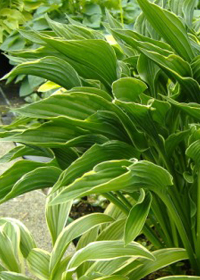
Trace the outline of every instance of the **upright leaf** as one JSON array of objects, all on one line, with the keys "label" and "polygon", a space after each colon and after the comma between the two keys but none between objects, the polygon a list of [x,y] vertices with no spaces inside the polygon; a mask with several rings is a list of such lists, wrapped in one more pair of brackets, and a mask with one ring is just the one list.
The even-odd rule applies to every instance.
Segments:
[{"label": "upright leaf", "polygon": [[27,258],[28,264],[32,273],[40,279],[43,280],[48,280],[49,278],[49,268],[50,254],[47,252],[38,248],[34,248],[36,249],[32,249]]},{"label": "upright leaf", "polygon": [[20,265],[17,260],[15,255],[13,245],[11,242],[10,238],[5,234],[3,230],[3,226],[1,226],[0,229],[0,257],[1,261],[5,266],[8,270],[15,272],[20,272],[21,270]]},{"label": "upright leaf", "polygon": [[125,227],[125,231],[124,236],[125,245],[129,244],[131,242],[140,234],[145,223],[151,206],[151,202],[152,198],[150,194],[146,194],[148,195],[144,198],[144,200],[137,204],[133,206],[128,215]]},{"label": "upright leaf", "polygon": [[138,3],[143,11],[147,19],[158,33],[164,38],[164,40],[172,46],[180,56],[182,56],[185,60],[190,61],[193,59],[194,55],[192,48],[190,44],[186,30],[183,24],[179,18],[174,14],[164,9],[163,9],[157,5],[148,1],[149,0],[138,0]]},{"label": "upright leaf", "polygon": [[91,214],[84,217],[78,219],[63,229],[55,243],[51,256],[50,260],[50,264],[49,268],[51,273],[52,278],[57,267],[67,248],[72,240],[78,237],[94,227],[101,224],[108,223],[112,222],[114,220],[112,218],[104,214]]}]

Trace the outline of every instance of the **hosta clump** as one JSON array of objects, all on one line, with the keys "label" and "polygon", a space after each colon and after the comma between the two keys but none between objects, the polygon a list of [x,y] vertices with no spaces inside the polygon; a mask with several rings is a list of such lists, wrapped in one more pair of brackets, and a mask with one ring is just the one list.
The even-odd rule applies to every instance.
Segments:
[{"label": "hosta clump", "polygon": [[[108,240],[119,241],[112,243],[122,255],[111,255],[112,262],[122,262],[127,255],[121,248],[129,248],[136,237],[143,233],[155,248],[154,260],[138,260],[133,262],[130,258],[120,270],[110,271],[111,266],[103,256],[97,255],[104,262],[98,261],[94,266],[102,265],[106,268],[101,275],[90,274],[92,264],[87,262],[83,264],[85,276],[71,260],[67,272],[63,274],[64,279],[70,279],[70,273],[76,273],[80,279],[99,279],[107,279],[141,279],[156,270],[182,260],[189,259],[190,269],[182,274],[200,275],[199,263],[200,259],[200,198],[199,153],[200,149],[199,126],[198,122],[200,117],[199,56],[198,31],[196,21],[191,21],[195,3],[187,11],[187,2],[185,0],[181,11],[176,9],[176,3],[172,1],[159,6],[146,0],[138,0],[143,12],[137,20],[136,31],[126,30],[108,14],[108,29],[113,35],[117,43],[112,48],[96,30],[92,32],[80,26],[71,27],[76,31],[75,39],[66,26],[48,20],[56,37],[45,36],[39,33],[23,32],[24,36],[43,46],[36,50],[12,54],[28,61],[19,65],[6,77],[10,81],[20,74],[38,75],[67,89],[64,93],[57,92],[45,99],[16,110],[20,116],[12,125],[1,127],[1,141],[14,141],[24,144],[7,153],[0,161],[5,161],[26,155],[44,155],[50,158],[48,163],[41,163],[24,160],[18,162],[0,177],[1,188],[0,197],[2,202],[28,191],[39,188],[52,187],[48,200],[47,218],[55,247],[65,223],[67,205],[77,198],[92,194],[102,194],[120,211],[120,215],[115,216],[116,224],[109,227],[109,237],[103,234],[104,226],[100,229],[95,228],[82,240],[87,254],[92,251],[94,256],[87,260],[95,260],[94,242],[104,240],[101,247],[97,247],[102,252],[107,250]],[[55,217],[59,211],[63,211],[61,227]],[[77,253],[78,262],[82,267],[81,253]],[[180,273],[178,268],[173,266],[173,273]],[[54,267],[50,262],[50,273]],[[64,250],[62,246],[54,251]],[[180,279],[187,279],[187,276],[180,276]]]}]

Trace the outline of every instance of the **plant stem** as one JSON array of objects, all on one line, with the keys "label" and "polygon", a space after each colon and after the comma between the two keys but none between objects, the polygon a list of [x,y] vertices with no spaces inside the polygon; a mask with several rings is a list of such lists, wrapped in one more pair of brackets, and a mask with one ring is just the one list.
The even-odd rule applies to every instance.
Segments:
[{"label": "plant stem", "polygon": [[168,209],[173,219],[179,233],[184,246],[188,254],[188,255],[191,265],[192,268],[197,275],[200,275],[200,268],[199,266],[192,247],[191,244],[190,239],[189,239],[183,223],[171,198],[167,193],[158,193],[159,196],[162,200]]},{"label": "plant stem", "polygon": [[131,204],[127,199],[120,191],[116,191],[116,193],[122,202],[130,209],[132,208],[132,205]]},{"label": "plant stem", "polygon": [[119,208],[127,215],[128,215],[129,211],[128,207],[123,204],[116,196],[111,193],[104,193],[103,196]]},{"label": "plant stem", "polygon": [[152,206],[152,210],[154,214],[156,219],[160,225],[163,232],[162,236],[163,240],[167,246],[168,247],[173,247],[173,244],[169,229],[168,225],[168,221],[166,219],[168,213],[167,212],[164,205],[163,205],[162,201],[159,201],[159,198],[154,195],[153,197]]},{"label": "plant stem", "polygon": [[124,27],[124,22],[123,13],[122,0],[119,1],[120,15],[121,19],[121,23]]},{"label": "plant stem", "polygon": [[143,232],[146,237],[153,245],[156,249],[162,248],[163,246],[162,242],[160,240],[153,230],[146,224],[145,225],[143,229]]}]

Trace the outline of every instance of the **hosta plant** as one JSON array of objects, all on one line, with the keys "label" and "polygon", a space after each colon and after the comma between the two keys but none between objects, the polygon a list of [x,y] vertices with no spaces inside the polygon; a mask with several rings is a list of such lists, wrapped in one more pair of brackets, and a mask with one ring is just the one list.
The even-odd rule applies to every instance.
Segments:
[{"label": "hosta plant", "polygon": [[[196,1],[185,1],[180,11],[176,1],[159,1],[155,4],[146,0],[137,0],[143,12],[137,20],[136,31],[126,30],[113,18],[108,13],[108,29],[118,43],[111,47],[96,31],[91,32],[76,25],[72,26],[70,31],[68,27],[48,20],[55,37],[33,32],[23,32],[24,36],[41,45],[37,50],[11,54],[24,62],[16,67],[6,78],[11,82],[18,74],[28,74],[38,76],[56,83],[66,91],[54,93],[50,97],[17,110],[20,117],[11,125],[1,127],[0,135],[3,141],[14,141],[24,144],[7,153],[0,161],[7,161],[21,156],[41,154],[49,158],[47,163],[20,160],[0,177],[0,198],[2,203],[20,194],[39,188],[52,187],[48,199],[49,212],[56,206],[59,212],[61,207],[77,198],[92,194],[103,194],[124,216],[124,224],[115,224],[111,236],[121,248],[129,248],[135,238],[142,234],[153,246],[155,261],[129,259],[124,268],[120,267],[119,271],[105,272],[95,278],[122,275],[128,279],[141,279],[149,273],[174,262],[188,258],[183,269],[172,265],[170,274],[200,275],[200,185],[199,160],[200,150],[199,103],[200,99],[199,74],[200,53],[197,21],[192,21]],[[87,246],[80,252],[91,250],[95,256],[99,256],[93,247],[97,234],[101,233],[100,229],[86,237]],[[64,279],[70,279],[72,271],[76,271],[80,279],[91,279],[94,274],[79,274],[77,266],[72,268],[64,265],[67,272],[63,274]],[[119,263],[128,256],[119,248],[123,256],[116,256]],[[102,247],[97,247],[100,253],[106,252],[107,243],[103,243]],[[108,265],[101,255],[97,265]],[[61,231],[55,228],[54,243]],[[94,266],[90,262],[85,265],[90,270]],[[180,276],[176,279],[186,279],[190,276]],[[116,262],[114,252],[110,260]],[[106,237],[102,239],[107,242],[110,238]],[[49,216],[54,220],[54,213]],[[97,260],[90,257],[88,261]],[[109,264],[108,268],[115,267]]]},{"label": "hosta plant", "polygon": [[[111,203],[105,213],[94,213],[78,219],[70,224],[66,226],[65,225],[72,203],[70,202],[57,206],[47,206],[46,211],[47,222],[52,236],[52,242],[53,248],[51,252],[38,248],[31,234],[28,230],[20,221],[9,218],[0,218],[0,280],[30,280],[34,277],[43,280],[48,280],[97,279],[120,279],[140,279],[160,268],[162,268],[179,260],[183,260],[187,258],[187,254],[185,250],[180,248],[162,249],[151,252],[139,243],[132,241],[125,247],[122,239],[123,230],[126,220],[126,216]],[[65,254],[66,251],[74,238],[81,237],[76,248],[73,252]],[[129,276],[134,267],[135,269],[134,275]],[[164,278],[156,278],[168,280],[171,279],[169,276]],[[200,277],[190,278],[199,280]],[[183,275],[181,279],[187,279]],[[142,264],[143,268],[139,269]]]}]

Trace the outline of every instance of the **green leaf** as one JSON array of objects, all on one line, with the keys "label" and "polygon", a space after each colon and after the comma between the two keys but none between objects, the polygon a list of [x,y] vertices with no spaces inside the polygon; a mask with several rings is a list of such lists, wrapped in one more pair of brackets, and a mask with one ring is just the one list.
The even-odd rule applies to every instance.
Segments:
[{"label": "green leaf", "polygon": [[2,271],[1,273],[0,271],[0,279],[5,280],[31,280],[31,278],[25,276],[25,275],[18,273],[10,272],[6,271]]},{"label": "green leaf", "polygon": [[83,25],[77,25],[77,22],[75,22],[71,24],[66,24],[60,23],[50,19],[47,15],[45,17],[50,27],[59,37],[64,38],[68,40],[77,39],[104,39],[104,37],[101,33],[96,30],[91,29],[87,28]]},{"label": "green leaf", "polygon": [[70,210],[71,210],[72,202],[72,201],[58,205],[50,206],[49,203],[50,198],[48,198],[46,202],[46,209],[45,214],[46,212],[46,218],[47,224],[51,234],[52,240],[53,245],[54,245],[57,239],[57,238],[65,226],[67,222]]},{"label": "green leaf", "polygon": [[151,38],[140,34],[131,30],[113,29],[111,31],[114,37],[118,40],[123,40],[123,41],[134,49],[139,51],[141,49],[149,50],[150,51],[159,53],[164,56],[167,56],[173,53],[173,50],[170,45],[161,41],[155,40]]},{"label": "green leaf", "polygon": [[200,280],[200,277],[196,276],[188,276],[182,275],[178,275],[176,276],[168,276],[160,278],[155,279],[158,280],[191,280],[189,279],[194,280]]},{"label": "green leaf", "polygon": [[199,121],[200,119],[200,105],[197,103],[182,103],[178,102],[171,98],[166,97],[167,101],[171,103],[174,106],[178,108],[182,111],[187,115],[192,117],[196,120]]},{"label": "green leaf", "polygon": [[191,64],[192,72],[193,70],[193,75],[194,79],[198,81],[199,84],[200,80],[200,56],[196,56],[193,60]]},{"label": "green leaf", "polygon": [[18,220],[11,218],[1,218],[0,221],[0,225],[3,221],[3,223],[8,222],[6,223],[11,223],[15,224],[19,227],[20,233],[20,248],[22,253],[24,257],[24,258],[28,258],[27,257],[32,249],[37,247],[34,240],[31,234],[25,226]]},{"label": "green leaf", "polygon": [[55,156],[55,159],[59,165],[61,169],[65,169],[73,162],[78,158],[78,154],[75,149],[67,147],[63,146],[65,147],[60,146],[62,147],[54,148],[52,149]]},{"label": "green leaf", "polygon": [[164,40],[172,46],[180,56],[182,56],[185,60],[190,61],[193,59],[194,55],[191,45],[190,45],[186,30],[183,24],[179,18],[174,14],[160,7],[153,3],[151,3],[147,0],[138,0],[138,3],[143,11],[147,19],[151,24],[156,31],[164,38]]},{"label": "green leaf", "polygon": [[[127,166],[131,165],[131,162],[127,160],[113,160],[111,161],[105,161],[101,163],[96,165],[93,170],[86,173],[80,178],[77,178],[76,180],[66,187],[61,189],[60,193],[53,199],[51,203],[52,205],[80,197],[84,196],[87,193],[97,193],[96,189],[100,190],[101,189],[100,193],[108,192],[116,189],[111,189],[109,183],[115,181],[120,180],[122,176],[127,174]],[[117,190],[118,188],[122,189],[125,185],[117,183],[115,187]]]},{"label": "green leaf", "polygon": [[76,270],[76,268],[84,262],[90,260],[90,261],[97,260],[112,260],[116,258],[124,257],[145,258],[152,260],[150,261],[154,260],[154,258],[150,252],[142,246],[135,242],[133,242],[125,247],[124,246],[123,241],[100,241],[91,243],[82,249],[78,251],[74,254],[67,267],[67,271],[72,271]]},{"label": "green leaf", "polygon": [[160,68],[156,65],[157,64],[143,54],[140,54],[138,61],[137,68],[138,68],[138,72],[141,78],[149,85],[149,90],[150,88],[151,95],[155,97],[157,93],[156,94],[156,89],[158,77],[160,72]]},{"label": "green leaf", "polygon": [[15,111],[19,113],[29,117],[38,118],[50,118],[54,117],[65,116],[76,119],[82,119],[82,120],[87,118],[93,114],[98,110],[106,110],[110,111],[112,108],[112,103],[99,96],[90,93],[74,92],[69,92],[71,93],[55,94],[47,98],[42,100],[20,108]]},{"label": "green leaf", "polygon": [[189,146],[186,151],[186,155],[194,160],[198,167],[200,166],[200,140],[198,140],[196,141]]},{"label": "green leaf", "polygon": [[110,28],[121,28],[123,27],[121,23],[114,18],[109,11],[109,10],[106,9],[106,17],[108,21]]},{"label": "green leaf", "polygon": [[[80,237],[80,238],[77,245],[76,246],[76,251],[84,247],[90,243],[96,241],[99,231],[101,226],[97,226],[88,231]],[[90,268],[91,264],[91,262],[85,262],[87,263],[83,263],[77,270],[77,276],[85,275],[87,270]],[[107,227],[106,223],[104,226]]]},{"label": "green leaf", "polygon": [[0,256],[1,262],[5,265],[8,270],[15,272],[20,272],[21,270],[20,266],[16,258],[14,251],[13,244],[12,244],[10,239],[4,232],[4,228],[2,225],[0,228]]},{"label": "green leaf", "polygon": [[6,171],[0,176],[0,182],[1,186],[0,193],[0,199],[3,199],[12,189],[14,185],[22,176],[36,168],[40,167],[44,165],[45,164],[26,160],[22,160],[17,162]]},{"label": "green leaf", "polygon": [[72,256],[72,254],[70,254],[62,260],[57,267],[57,268],[54,274],[53,275],[53,277],[52,274],[51,275],[52,277],[50,277],[49,280],[58,280],[63,279],[62,277],[65,272],[66,272],[66,268]]},{"label": "green leaf", "polygon": [[49,269],[50,267],[51,277],[52,277],[59,263],[71,241],[83,234],[94,227],[101,224],[108,223],[112,222],[113,220],[110,216],[103,214],[97,213],[99,214],[91,214],[84,217],[82,217],[73,222],[63,229],[55,243],[51,256],[50,260],[50,264]]},{"label": "green leaf", "polygon": [[[39,149],[34,149],[34,148],[22,145],[19,145],[12,149],[3,156],[0,159],[0,163],[5,163],[13,160],[19,157],[31,155],[32,156],[43,156],[41,157],[47,156],[47,152],[46,154],[44,150],[43,151]],[[51,151],[48,151],[48,156],[50,156],[51,155]],[[52,154],[53,157],[53,152]]]},{"label": "green leaf", "polygon": [[150,210],[151,205],[152,197],[150,193],[148,193],[144,199],[145,200],[141,201],[132,207],[127,218],[127,219],[125,227],[124,238],[125,245],[126,245],[133,241],[141,232],[146,221],[148,214]]},{"label": "green leaf", "polygon": [[33,248],[29,254],[27,259],[30,270],[35,276],[42,280],[48,280],[49,278],[49,268],[50,254],[47,252],[38,248],[35,248],[34,250]]},{"label": "green leaf", "polygon": [[146,84],[140,80],[135,78],[129,77],[124,77],[126,78],[122,78],[116,81],[112,84],[112,90],[115,97],[116,98],[123,101],[134,101],[138,100],[138,96],[146,90],[147,88]]},{"label": "green leaf", "polygon": [[51,56],[47,56],[47,57],[36,60],[35,61],[25,62],[15,67],[10,73],[5,76],[4,75],[4,79],[8,79],[8,82],[11,82],[17,75],[24,74],[32,75],[41,77],[54,82],[59,85],[67,89],[69,89],[75,86],[80,86],[81,82],[79,77],[77,73],[71,65],[67,62],[66,61],[56,57]]},{"label": "green leaf", "polygon": [[119,274],[118,271],[122,268],[126,266],[132,260],[133,262],[133,259],[129,257],[122,257],[118,258],[117,258],[110,260],[104,261],[103,259],[101,262],[101,260],[94,262],[93,263],[89,269],[87,270],[86,275],[92,278],[93,275],[97,274],[96,277],[98,276],[111,275]]},{"label": "green leaf", "polygon": [[194,12],[194,10],[197,5],[197,1],[195,0],[184,0],[182,8],[183,13],[186,24],[191,28],[192,27],[192,23]]},{"label": "green leaf", "polygon": [[116,161],[109,161],[101,163],[96,165],[93,170],[85,174],[66,187],[52,200],[51,205],[63,202],[90,194],[97,193],[105,193],[110,191],[114,191],[122,189],[132,192],[141,188],[146,188],[151,190],[157,193],[159,193],[166,189],[166,187],[172,185],[172,177],[166,170],[159,166],[145,160],[141,161],[136,161],[131,165],[131,161],[120,160]]},{"label": "green leaf", "polygon": [[143,105],[139,103],[121,101],[117,99],[113,102],[120,107],[125,110],[125,111],[131,120],[132,120],[136,127],[143,131],[145,133],[146,133],[159,143],[158,130],[156,126],[156,124],[152,117],[153,117],[152,111],[155,109],[150,106],[152,105]]},{"label": "green leaf", "polygon": [[143,278],[151,273],[163,268],[169,265],[188,258],[187,254],[185,250],[186,249],[176,248],[168,248],[166,249],[161,249],[154,252],[153,251],[153,255],[155,259],[153,262],[148,260],[142,260],[140,261],[141,265],[139,267],[132,271],[133,272],[129,275],[130,279],[132,276],[135,280],[139,280]]},{"label": "green leaf", "polygon": [[102,230],[98,236],[97,241],[110,240],[119,240],[123,238],[125,222],[126,222],[126,219],[120,219],[116,221],[107,226],[104,230]]},{"label": "green leaf", "polygon": [[[12,188],[7,194],[4,194],[4,197],[0,200],[0,204],[10,199],[18,196],[27,192],[29,192],[33,190],[47,188],[52,187],[57,180],[61,173],[61,169],[58,168],[53,166],[46,166],[44,167],[40,167],[36,168],[32,171],[25,173],[22,178],[17,181]],[[26,165],[26,163],[24,160],[24,165]]]},{"label": "green leaf", "polygon": [[119,275],[115,275],[111,276],[107,276],[98,278],[95,279],[98,280],[128,280],[128,277]]},{"label": "green leaf", "polygon": [[20,248],[20,230],[18,226],[14,223],[10,222],[7,222],[3,224],[3,233],[10,239],[13,249],[16,260],[19,264],[19,265],[23,270],[23,262],[21,253]]},{"label": "green leaf", "polygon": [[179,144],[180,143],[185,140],[186,140],[189,135],[190,135],[191,131],[191,129],[188,129],[188,130],[176,132],[177,133],[170,134],[168,138],[166,139],[165,144],[166,153],[167,153],[170,158],[172,155],[172,154],[176,148]]},{"label": "green leaf", "polygon": [[70,92],[87,93],[96,95],[101,97],[107,100],[108,101],[112,102],[112,96],[107,92],[101,89],[97,88],[84,86],[85,87],[76,87],[72,88],[69,92]]},{"label": "green leaf", "polygon": [[117,80],[117,63],[115,53],[112,47],[106,42],[102,40],[96,40],[92,39],[84,40],[78,40],[64,41],[57,39],[48,37],[41,36],[42,40],[50,46],[66,57],[66,59],[75,70],[77,71],[79,75],[87,79],[93,79],[100,80],[105,86],[109,88],[113,81]]},{"label": "green leaf", "polygon": [[[88,148],[95,143],[103,144],[109,139],[100,134],[93,134],[86,130],[81,129],[80,127],[76,127],[72,124],[70,125],[67,119],[60,117],[61,118],[52,119],[52,121],[46,122],[36,128],[32,128],[25,130],[21,133],[17,133],[7,137],[0,139],[0,142],[10,141],[14,141],[19,143],[23,143],[29,145],[44,147],[59,148],[63,146],[68,147],[84,147]],[[53,133],[57,130],[57,134]],[[54,162],[55,164],[55,159]]]},{"label": "green leaf", "polygon": [[129,159],[135,157],[139,157],[139,155],[135,149],[132,146],[122,142],[118,141],[112,141],[108,142],[105,142],[107,143],[101,145],[97,144],[94,145],[89,149],[80,157],[69,166],[61,175],[58,181],[53,188],[53,192],[57,190],[59,188],[63,186],[65,186],[71,183],[77,178],[81,176],[85,173],[91,170],[97,164],[107,160],[122,159],[126,158]]},{"label": "green leaf", "polygon": [[171,54],[167,56],[151,51],[140,48],[140,51],[148,57],[154,61],[166,72],[167,72],[168,76],[176,80],[180,83],[183,94],[185,93],[190,94],[191,98],[195,101],[199,101],[199,96],[200,90],[199,85],[196,80],[192,78],[191,68],[187,62],[177,55]]}]

